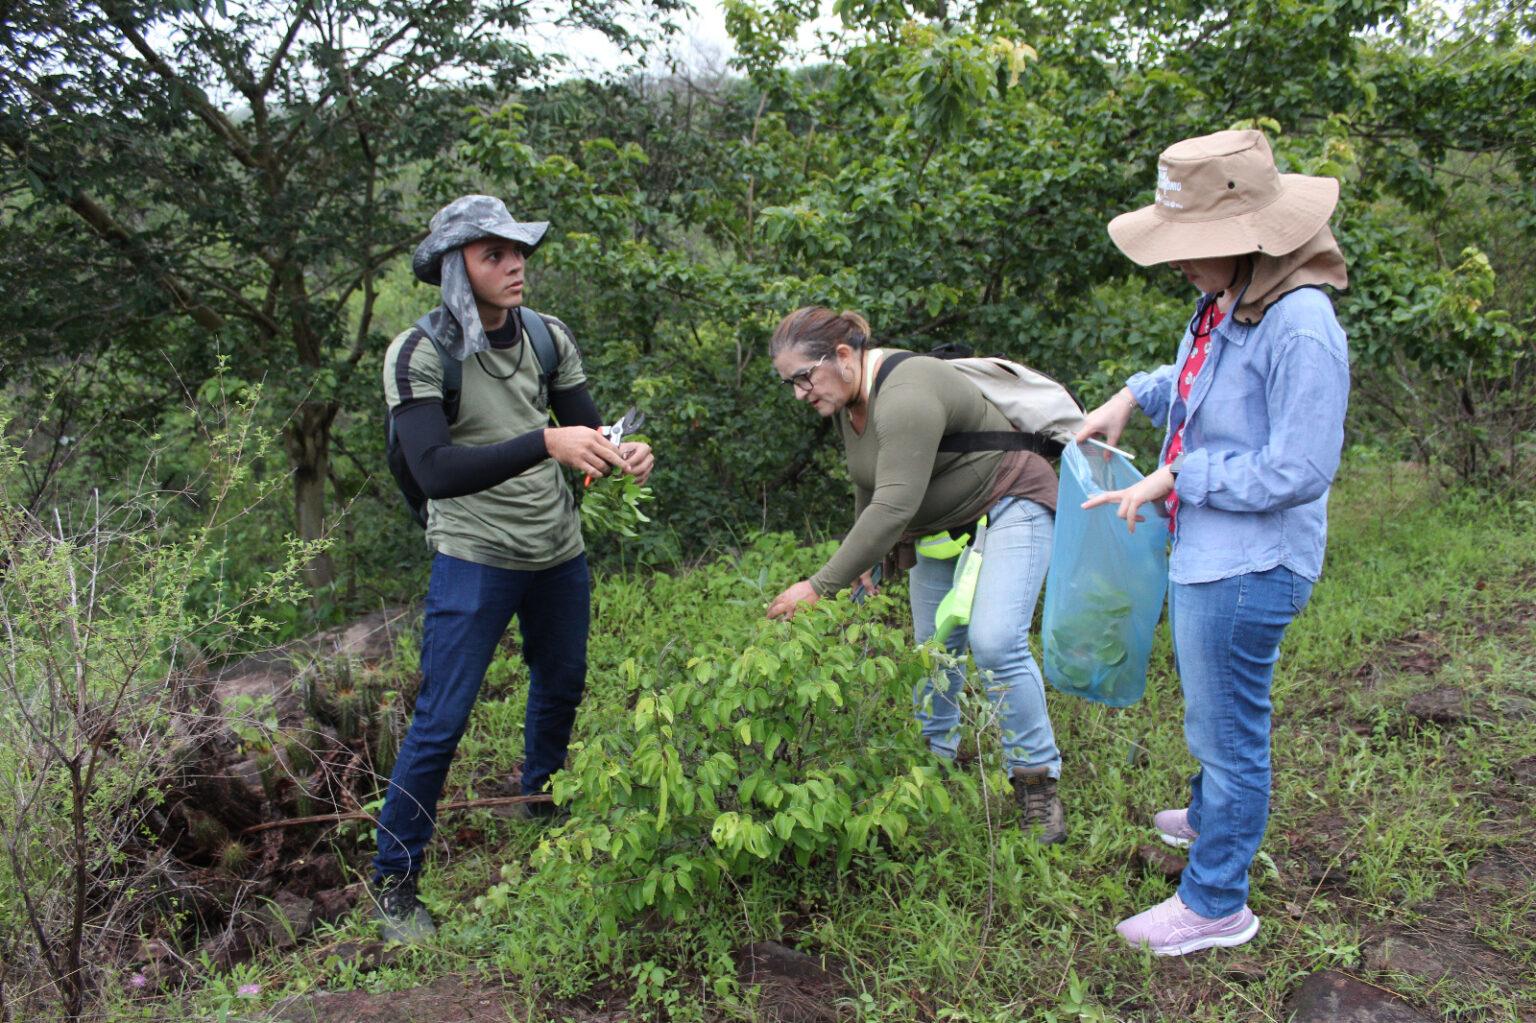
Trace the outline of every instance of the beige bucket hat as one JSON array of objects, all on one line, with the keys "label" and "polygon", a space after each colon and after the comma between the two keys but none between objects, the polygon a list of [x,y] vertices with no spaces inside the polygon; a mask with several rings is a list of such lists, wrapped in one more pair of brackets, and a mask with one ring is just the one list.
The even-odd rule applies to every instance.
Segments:
[{"label": "beige bucket hat", "polygon": [[1292,252],[1313,238],[1326,224],[1338,200],[1339,184],[1335,178],[1278,173],[1267,138],[1257,130],[1223,131],[1178,142],[1160,154],[1154,204],[1117,216],[1107,227],[1113,242],[1133,261],[1144,266],[1171,261],[1261,253],[1277,256]]}]

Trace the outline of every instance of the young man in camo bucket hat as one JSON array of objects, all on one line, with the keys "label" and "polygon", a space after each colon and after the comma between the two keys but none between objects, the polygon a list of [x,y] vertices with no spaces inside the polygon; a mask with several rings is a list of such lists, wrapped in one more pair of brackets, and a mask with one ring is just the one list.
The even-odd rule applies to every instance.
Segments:
[{"label": "young man in camo bucket hat", "polygon": [[1248,872],[1266,829],[1270,794],[1270,683],[1285,629],[1306,604],[1323,564],[1328,491],[1339,464],[1350,381],[1346,338],[1323,286],[1346,287],[1346,265],[1327,225],[1340,189],[1332,178],[1278,173],[1266,137],[1252,130],[1219,132],[1171,145],[1159,159],[1155,203],[1113,219],[1108,231],[1116,246],[1141,266],[1168,262],[1201,296],[1172,363],[1131,377],[1124,388],[1088,416],[1078,440],[1100,435],[1113,445],[1136,410],[1166,428],[1159,469],[1129,489],[1094,496],[1083,507],[1110,505],[1133,531],[1144,507],[1165,516],[1171,536],[1169,607],[1176,666],[1183,688],[1187,747],[1198,763],[1186,808],[1162,810],[1152,820],[1163,841],[1191,850],[1175,896],[1118,924],[1117,931],[1131,944],[1165,956],[1246,943],[1258,933],[1259,921],[1248,906]]},{"label": "young man in camo bucket hat", "polygon": [[[617,468],[644,483],[654,464],[648,445],[630,442],[617,448],[596,430],[603,420],[588,391],[581,356],[565,323],[523,307],[526,264],[546,235],[547,222],[518,222],[494,196],[467,195],[440,209],[412,259],[416,278],[441,288],[441,304],[426,320],[394,338],[384,360],[383,383],[395,435],[411,475],[427,497],[426,540],[433,557],[421,642],[421,686],[380,813],[372,890],[385,939],[417,942],[433,935],[434,923],[418,897],[418,881],[444,781],[487,668],[512,617],[517,616],[530,679],[524,730],[523,794],[539,794],[562,763],[584,687],[590,599],[588,570],[575,502],[559,465],[597,476]],[[548,332],[555,367],[547,372],[531,331]],[[448,360],[456,361],[460,376],[456,407],[444,388]],[[520,804],[528,817],[547,817],[554,808],[547,804]]]}]

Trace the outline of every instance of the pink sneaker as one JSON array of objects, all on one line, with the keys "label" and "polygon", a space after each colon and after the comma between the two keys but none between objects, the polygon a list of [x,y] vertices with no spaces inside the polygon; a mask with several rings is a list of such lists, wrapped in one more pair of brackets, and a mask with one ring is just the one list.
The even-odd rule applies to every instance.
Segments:
[{"label": "pink sneaker", "polygon": [[1176,848],[1188,848],[1198,835],[1188,824],[1188,809],[1181,809],[1160,811],[1154,817],[1153,823],[1162,841]]},{"label": "pink sneaker", "polygon": [[1246,943],[1255,936],[1259,928],[1259,920],[1246,906],[1236,913],[1217,919],[1204,918],[1190,909],[1176,895],[1146,911],[1122,921],[1116,927],[1117,932],[1133,946],[1147,946],[1155,954],[1162,956],[1177,956],[1212,947],[1232,947]]}]

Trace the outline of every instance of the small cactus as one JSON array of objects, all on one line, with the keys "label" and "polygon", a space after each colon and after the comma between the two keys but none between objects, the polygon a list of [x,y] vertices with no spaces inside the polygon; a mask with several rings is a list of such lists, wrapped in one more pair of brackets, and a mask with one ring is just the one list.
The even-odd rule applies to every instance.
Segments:
[{"label": "small cactus", "polygon": [[240,874],[249,863],[251,858],[251,852],[248,846],[237,840],[231,840],[222,847],[219,854],[219,865],[225,871],[231,874]]},{"label": "small cactus", "polygon": [[313,718],[323,723],[333,725],[336,712],[334,704],[335,694],[353,689],[353,666],[348,658],[338,658],[327,661],[318,661],[312,664],[300,675],[305,710]]},{"label": "small cactus", "polygon": [[295,787],[293,797],[294,812],[296,816],[303,817],[312,816],[319,812],[318,804],[304,783]]},{"label": "small cactus", "polygon": [[231,839],[226,827],[218,819],[207,813],[200,810],[187,810],[188,837],[195,847],[205,856],[212,856]]},{"label": "small cactus", "polygon": [[280,773],[280,766],[277,754],[269,750],[256,753],[255,762],[263,790],[268,800],[275,800]]},{"label": "small cactus", "polygon": [[[315,663],[303,676],[303,696],[306,709],[313,719],[339,742],[364,755],[381,786],[396,761],[406,729],[416,687],[413,679],[403,680],[396,674],[371,668],[347,658],[339,658],[331,661]],[[289,762],[294,774],[304,774],[314,765],[312,760]]]},{"label": "small cactus", "polygon": [[373,708],[369,705],[369,693],[365,690],[355,689],[334,693],[335,720],[331,722],[336,729],[338,737],[341,741],[350,745],[365,740],[372,715]]},{"label": "small cactus", "polygon": [[388,777],[395,763],[409,722],[402,708],[402,701],[396,699],[384,703],[380,706],[375,725],[370,738],[368,753],[373,771],[380,776],[380,781]]},{"label": "small cactus", "polygon": [[288,771],[294,775],[306,775],[314,769],[316,762],[315,754],[308,740],[303,734],[293,733],[285,733],[282,740],[282,754]]}]

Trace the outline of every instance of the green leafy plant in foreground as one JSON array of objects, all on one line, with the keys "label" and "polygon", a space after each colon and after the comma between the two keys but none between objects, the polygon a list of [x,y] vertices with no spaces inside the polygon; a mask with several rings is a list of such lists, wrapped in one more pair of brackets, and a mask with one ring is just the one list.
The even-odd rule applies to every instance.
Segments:
[{"label": "green leafy plant in foreground", "polygon": [[[613,938],[621,920],[650,909],[678,921],[725,876],[746,874],[768,863],[804,865],[823,858],[844,866],[855,856],[877,853],[881,843],[903,846],[915,816],[950,806],[937,766],[920,756],[920,745],[907,737],[909,696],[925,662],[912,654],[902,630],[870,619],[846,603],[829,601],[805,611],[789,624],[761,621],[697,646],[680,671],[654,669],[631,657],[620,665],[630,709],[623,725],[574,747],[570,769],[555,777],[555,800],[572,808],[573,820],[543,843],[533,859],[539,888],[604,893],[589,900],[603,932]],[[517,882],[508,880],[487,892],[485,906],[492,908],[515,896]]]},{"label": "green leafy plant in foreground", "polygon": [[653,494],[649,486],[642,486],[628,473],[616,472],[593,481],[585,490],[581,505],[582,526],[589,533],[614,533],[626,538],[637,538],[636,526],[652,521],[640,508],[640,504],[653,500]]}]

